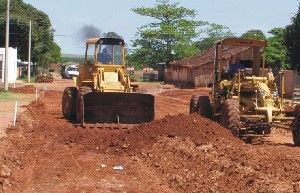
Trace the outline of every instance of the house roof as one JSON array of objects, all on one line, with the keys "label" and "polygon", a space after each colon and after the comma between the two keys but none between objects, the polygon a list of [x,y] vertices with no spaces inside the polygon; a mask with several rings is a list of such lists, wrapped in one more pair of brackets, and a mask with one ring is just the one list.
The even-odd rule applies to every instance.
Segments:
[{"label": "house roof", "polygon": [[254,47],[265,48],[267,46],[267,42],[264,40],[249,39],[245,38],[225,38],[227,39],[220,40],[215,42],[216,45],[231,46],[241,46]]},{"label": "house roof", "polygon": [[[211,48],[197,55],[190,58],[186,58],[181,60],[175,61],[170,64],[173,66],[180,66],[185,67],[192,68],[204,65],[208,63],[210,63],[214,61],[215,48]],[[222,58],[225,59],[229,58],[232,56],[242,52],[248,49],[249,49],[249,47],[241,46],[225,46],[223,47],[223,51]]]}]

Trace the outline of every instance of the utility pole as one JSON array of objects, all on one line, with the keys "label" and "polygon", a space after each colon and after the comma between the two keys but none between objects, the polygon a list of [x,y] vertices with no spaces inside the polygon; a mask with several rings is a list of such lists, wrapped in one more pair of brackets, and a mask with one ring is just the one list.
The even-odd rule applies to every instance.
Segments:
[{"label": "utility pole", "polygon": [[28,61],[27,76],[27,82],[30,83],[31,73],[30,75],[31,70],[30,67],[31,69],[30,63],[31,65],[31,20],[29,23],[29,35],[28,50]]},{"label": "utility pole", "polygon": [[6,23],[6,30],[5,47],[5,62],[4,79],[4,88],[6,92],[8,89],[8,60],[9,44],[9,14],[10,4],[10,0],[7,0],[7,6]]}]

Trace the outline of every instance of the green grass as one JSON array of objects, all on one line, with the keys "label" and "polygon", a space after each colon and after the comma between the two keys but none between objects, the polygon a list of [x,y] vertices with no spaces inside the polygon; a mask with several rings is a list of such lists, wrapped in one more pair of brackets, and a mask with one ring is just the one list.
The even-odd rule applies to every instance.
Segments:
[{"label": "green grass", "polygon": [[33,96],[32,94],[28,95],[29,94],[14,93],[10,91],[2,91],[4,90],[0,91],[0,102],[4,102],[17,101],[28,101],[32,100]]},{"label": "green grass", "polygon": [[[21,77],[16,78],[19,80],[23,80],[21,81],[27,82],[27,76],[25,75]],[[31,76],[30,79],[31,84],[32,83],[36,82],[36,76]]]}]

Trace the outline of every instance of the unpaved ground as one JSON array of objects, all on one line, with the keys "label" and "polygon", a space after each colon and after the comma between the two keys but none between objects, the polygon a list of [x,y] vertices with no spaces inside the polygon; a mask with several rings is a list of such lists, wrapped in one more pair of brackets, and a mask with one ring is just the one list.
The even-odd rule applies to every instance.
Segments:
[{"label": "unpaved ground", "polygon": [[[0,138],[1,138],[6,135],[5,130],[5,129],[13,124],[14,117],[14,113],[16,101],[17,101],[17,114],[20,114],[26,110],[25,105],[27,105],[35,99],[35,88],[33,86],[29,87],[11,88],[10,89],[11,93],[8,93],[9,97],[3,97],[3,95],[0,96],[0,118],[1,122],[0,127]],[[1,93],[1,88],[0,91]]]},{"label": "unpaved ground", "polygon": [[4,192],[124,192],[237,192],[300,192],[300,148],[295,148],[290,142],[290,133],[283,134],[282,142],[277,143],[273,141],[252,145],[246,144],[232,136],[228,131],[212,121],[202,118],[197,115],[187,115],[189,98],[193,93],[208,94],[207,90],[199,89],[195,91],[187,90],[178,90],[166,92],[156,95],[156,120],[151,123],[138,125],[130,129],[113,129],[97,127],[82,128],[72,124],[62,118],[60,103],[62,92],[58,91],[46,91],[44,99],[29,105],[26,112],[18,118],[17,127],[8,129],[6,138],[1,140],[0,149],[0,174],[1,178],[0,183]]}]

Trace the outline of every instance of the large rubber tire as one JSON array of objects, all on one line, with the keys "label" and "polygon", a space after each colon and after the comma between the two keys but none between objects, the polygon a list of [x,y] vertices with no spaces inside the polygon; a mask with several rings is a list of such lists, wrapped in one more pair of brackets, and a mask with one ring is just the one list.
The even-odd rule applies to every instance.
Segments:
[{"label": "large rubber tire", "polygon": [[293,141],[295,146],[300,146],[300,114],[299,109],[300,111],[300,105],[297,105],[295,109],[295,119],[292,126],[292,131]]},{"label": "large rubber tire", "polygon": [[67,87],[64,91],[62,101],[62,109],[63,115],[66,119],[74,121],[76,117],[76,110],[77,92],[77,88],[75,87]]},{"label": "large rubber tire", "polygon": [[240,112],[239,105],[238,101],[237,101],[233,99],[227,99],[223,104],[222,108],[221,123],[225,128],[229,129],[229,130],[234,136],[239,137],[240,133],[241,124],[240,121]]},{"label": "large rubber tire", "polygon": [[211,118],[212,116],[212,109],[210,103],[209,97],[207,96],[203,96],[193,95],[190,102],[190,114],[194,113],[198,113],[199,115],[207,118]]},{"label": "large rubber tire", "polygon": [[191,98],[190,103],[190,107],[189,112],[190,114],[198,112],[198,102],[199,96],[197,95],[193,95]]},{"label": "large rubber tire", "polygon": [[210,104],[210,101],[208,96],[199,96],[198,101],[197,108],[198,106],[198,114],[202,116],[207,118],[211,118],[212,116],[212,108]]},{"label": "large rubber tire", "polygon": [[84,103],[84,95],[90,92],[92,92],[92,89],[89,87],[80,87],[78,91],[77,97],[76,110],[77,108],[76,114],[76,118],[77,122],[81,124],[83,127],[85,122],[84,120],[85,116]]}]

